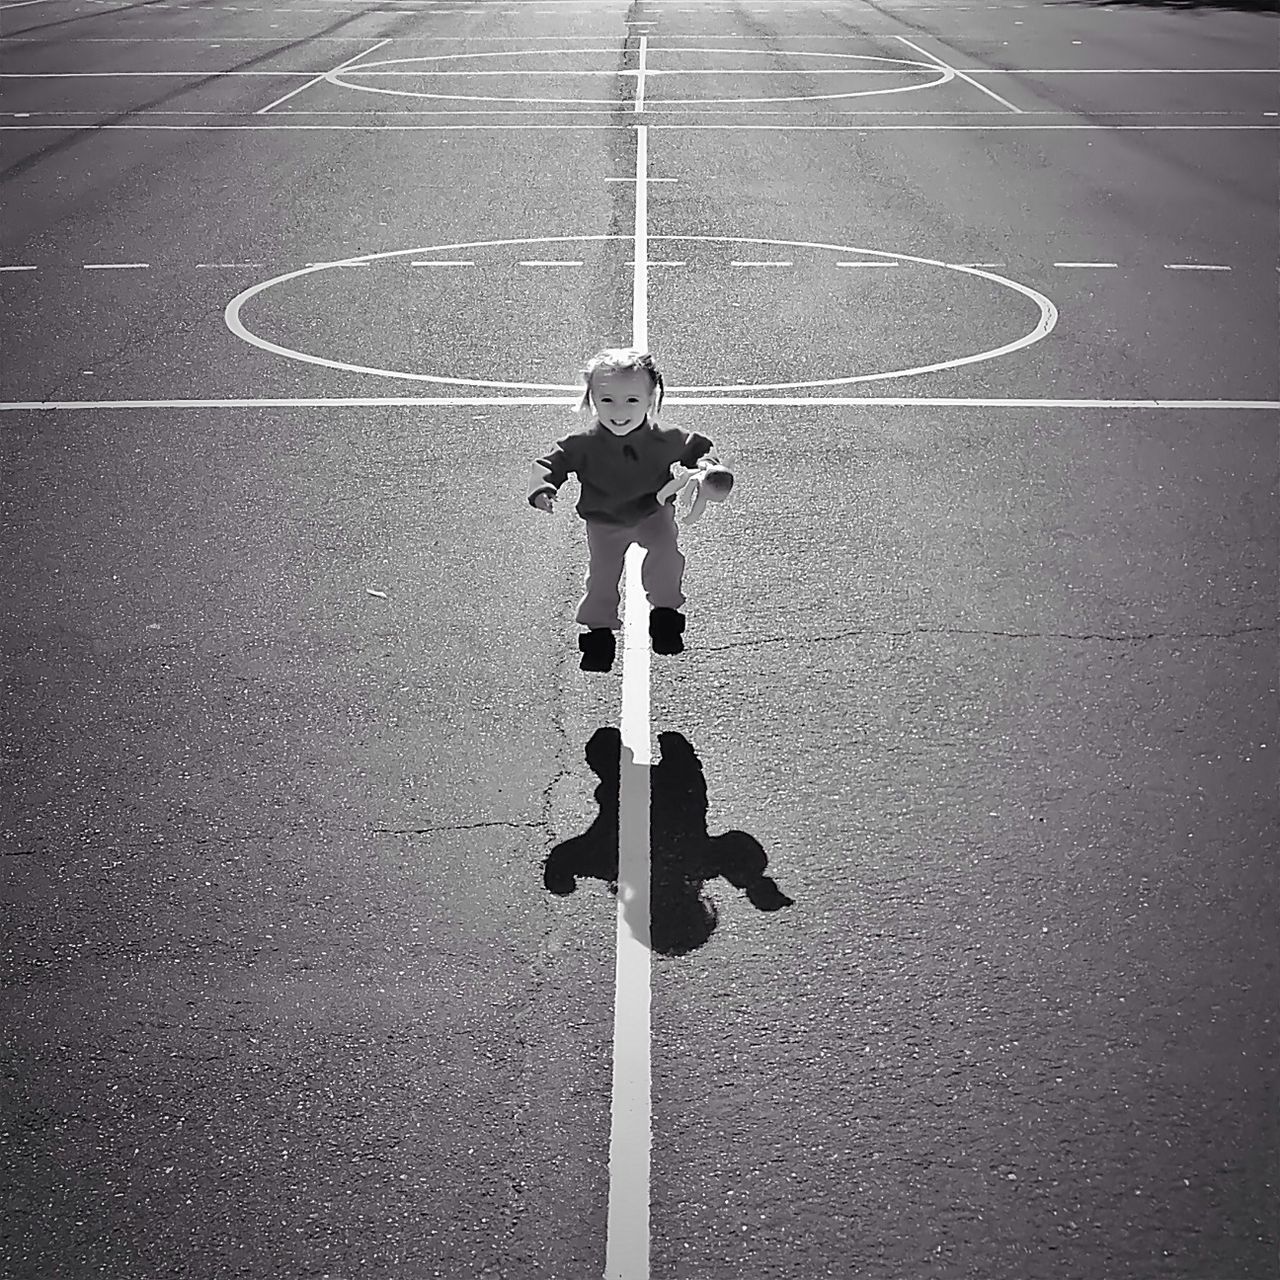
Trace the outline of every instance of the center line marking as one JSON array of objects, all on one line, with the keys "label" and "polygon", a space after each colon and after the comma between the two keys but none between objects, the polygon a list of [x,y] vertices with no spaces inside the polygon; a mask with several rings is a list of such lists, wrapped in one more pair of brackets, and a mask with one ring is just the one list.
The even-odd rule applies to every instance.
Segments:
[{"label": "center line marking", "polygon": [[[650,652],[648,630],[649,607],[639,570],[645,550],[633,543],[624,559],[624,605],[617,915],[613,1065],[605,1280],[650,1280],[651,1055],[650,792]],[[636,127],[636,160],[632,347],[647,351],[647,128]]]},{"label": "center line marking", "polygon": [[638,114],[643,111],[644,103],[647,45],[647,35],[641,35],[639,43],[639,50],[638,73],[634,106],[634,112]]}]

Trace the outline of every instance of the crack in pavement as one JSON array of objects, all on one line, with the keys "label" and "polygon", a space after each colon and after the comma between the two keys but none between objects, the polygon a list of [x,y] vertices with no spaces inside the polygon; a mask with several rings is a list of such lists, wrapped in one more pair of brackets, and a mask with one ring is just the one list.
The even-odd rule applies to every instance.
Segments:
[{"label": "crack in pavement", "polygon": [[482,821],[468,824],[410,828],[392,828],[376,827],[368,829],[374,834],[418,835],[455,831],[465,831],[483,828],[498,827],[517,829],[544,829],[546,824],[541,822]]},{"label": "crack in pavement", "polygon": [[1139,644],[1161,639],[1231,639],[1253,633],[1273,632],[1277,629],[1275,624],[1236,628],[1225,632],[1187,632],[1105,633],[1065,633],[1009,631],[970,628],[918,627],[908,629],[856,628],[829,635],[803,636],[779,636],[737,641],[717,646],[699,646],[698,653],[715,653],[735,649],[773,645],[827,643],[861,636],[908,637],[917,635],[982,636],[1001,638],[1046,640],[1053,639]]}]

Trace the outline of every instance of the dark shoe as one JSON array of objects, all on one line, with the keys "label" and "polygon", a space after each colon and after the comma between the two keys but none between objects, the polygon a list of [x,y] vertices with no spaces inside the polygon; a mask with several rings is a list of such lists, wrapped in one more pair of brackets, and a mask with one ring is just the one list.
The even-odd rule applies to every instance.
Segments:
[{"label": "dark shoe", "polygon": [[653,608],[650,614],[649,627],[653,651],[659,654],[676,654],[682,652],[684,648],[682,634],[685,630],[686,620],[683,614],[677,610],[669,608]]},{"label": "dark shoe", "polygon": [[613,630],[602,628],[590,630],[579,636],[579,647],[582,653],[580,666],[583,671],[610,671],[615,655],[615,638]]}]

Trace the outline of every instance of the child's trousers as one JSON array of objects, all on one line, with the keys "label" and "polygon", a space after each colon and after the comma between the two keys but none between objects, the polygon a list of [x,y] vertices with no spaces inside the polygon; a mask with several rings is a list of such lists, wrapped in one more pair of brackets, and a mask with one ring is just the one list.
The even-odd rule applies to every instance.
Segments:
[{"label": "child's trousers", "polygon": [[578,623],[590,629],[602,628],[615,630],[620,628],[620,580],[627,549],[633,541],[646,549],[641,568],[642,583],[652,608],[680,609],[685,603],[681,585],[686,561],[678,547],[674,503],[666,503],[656,512],[633,525],[620,526],[586,520],[589,563],[585,594],[580,603],[576,617]]}]

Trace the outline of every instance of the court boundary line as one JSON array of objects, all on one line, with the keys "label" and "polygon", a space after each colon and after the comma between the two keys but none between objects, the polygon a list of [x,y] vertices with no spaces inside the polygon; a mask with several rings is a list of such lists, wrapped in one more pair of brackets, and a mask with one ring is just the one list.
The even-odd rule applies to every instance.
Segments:
[{"label": "court boundary line", "polygon": [[[615,123],[563,122],[524,124],[310,124],[306,123],[180,124],[103,123],[23,124],[0,124],[0,132],[24,132],[47,131],[95,133],[114,131],[213,132],[319,132],[540,131],[607,130],[629,127]],[[1014,123],[1010,121],[963,124],[855,124],[809,125],[780,122],[755,124],[651,123],[646,127],[674,132],[694,131],[923,132],[989,131],[1034,132],[1096,131],[1101,132],[1158,131],[1208,132],[1280,131],[1280,121],[1274,124],[1097,124]]]},{"label": "court boundary line", "polygon": [[[1280,399],[1162,398],[1154,399],[895,396],[843,396],[683,395],[675,390],[664,397],[664,405],[741,407],[767,405],[782,407],[876,407],[1145,410],[1190,411],[1280,411]],[[144,411],[151,410],[288,409],[431,407],[535,407],[577,406],[582,396],[576,395],[368,396],[257,397],[0,401],[0,412]]]}]

